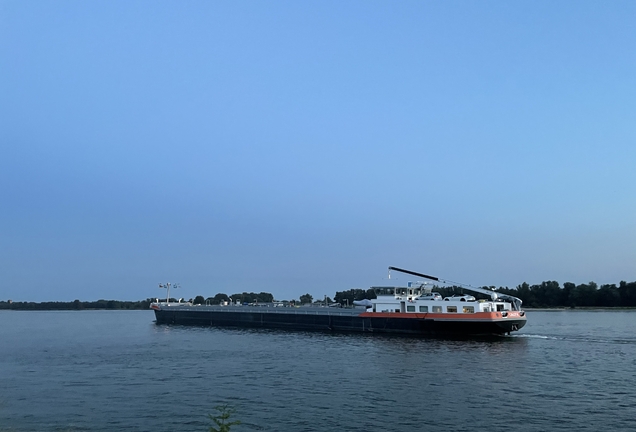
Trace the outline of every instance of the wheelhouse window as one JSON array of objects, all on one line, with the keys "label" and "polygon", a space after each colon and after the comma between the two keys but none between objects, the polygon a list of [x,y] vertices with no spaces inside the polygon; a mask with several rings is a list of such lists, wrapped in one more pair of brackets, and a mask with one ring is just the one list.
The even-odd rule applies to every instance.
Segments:
[{"label": "wheelhouse window", "polygon": [[393,287],[372,287],[377,296],[387,295],[391,295],[391,296],[395,294],[395,288]]},{"label": "wheelhouse window", "polygon": [[457,306],[448,306],[447,308],[447,312],[452,313],[456,313],[457,311]]},{"label": "wheelhouse window", "polygon": [[474,313],[474,306],[463,306],[463,313]]},{"label": "wheelhouse window", "polygon": [[419,312],[428,312],[428,306],[419,306]]},{"label": "wheelhouse window", "polygon": [[407,305],[407,312],[415,312],[415,306],[413,306],[409,305],[408,307]]}]

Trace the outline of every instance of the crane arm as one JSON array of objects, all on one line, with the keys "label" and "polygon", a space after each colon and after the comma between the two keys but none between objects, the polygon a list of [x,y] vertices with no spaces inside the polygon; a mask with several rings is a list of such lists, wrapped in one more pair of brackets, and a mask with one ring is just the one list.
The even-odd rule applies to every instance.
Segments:
[{"label": "crane arm", "polygon": [[[521,306],[522,300],[516,297],[508,295],[503,294],[499,294],[494,291],[482,288],[475,287],[463,284],[458,284],[464,289],[475,292],[483,294],[490,296],[491,300],[495,301],[499,298],[510,302],[514,305],[516,310],[520,310]],[[424,274],[391,266],[390,265],[389,271],[393,270],[412,275],[422,277],[428,279],[445,283],[452,283],[456,284],[455,282],[442,280],[437,277]]]}]

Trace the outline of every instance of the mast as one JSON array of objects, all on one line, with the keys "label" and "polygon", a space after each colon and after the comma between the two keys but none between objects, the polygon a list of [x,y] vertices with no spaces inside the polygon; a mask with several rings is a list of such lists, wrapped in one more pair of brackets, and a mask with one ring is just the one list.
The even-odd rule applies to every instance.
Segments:
[{"label": "mast", "polygon": [[162,284],[160,282],[159,287],[160,288],[165,288],[167,289],[167,293],[166,304],[170,303],[169,302],[170,297],[169,294],[170,287],[173,286],[175,289],[180,287],[179,284],[175,283],[176,284],[171,284],[169,281],[168,283]]}]

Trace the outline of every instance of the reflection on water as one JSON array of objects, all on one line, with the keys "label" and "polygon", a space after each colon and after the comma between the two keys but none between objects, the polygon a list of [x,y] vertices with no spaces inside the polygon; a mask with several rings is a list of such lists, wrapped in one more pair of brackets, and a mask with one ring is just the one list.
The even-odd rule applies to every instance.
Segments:
[{"label": "reflection on water", "polygon": [[528,326],[513,336],[478,340],[431,339],[369,335],[154,325],[152,312],[126,311],[76,312],[0,312],[0,379],[4,386],[0,399],[0,429],[25,431],[58,430],[110,431],[114,430],[207,431],[206,414],[221,402],[233,405],[244,424],[237,430],[294,431],[385,431],[508,430],[512,427],[524,431],[588,429],[636,430],[633,414],[636,405],[634,368],[636,356],[634,313],[530,312]]}]

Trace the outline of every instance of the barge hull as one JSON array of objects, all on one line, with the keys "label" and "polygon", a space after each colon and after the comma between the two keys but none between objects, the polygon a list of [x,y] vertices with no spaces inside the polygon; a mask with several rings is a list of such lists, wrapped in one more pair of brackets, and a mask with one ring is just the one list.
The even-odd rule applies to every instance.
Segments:
[{"label": "barge hull", "polygon": [[216,326],[283,329],[297,331],[327,331],[340,332],[401,334],[431,336],[436,335],[500,335],[521,329],[526,323],[526,319],[512,319],[459,321],[428,319],[424,318],[382,317],[362,316],[358,313],[346,314],[321,314],[285,313],[250,311],[216,311],[199,309],[169,310],[155,310],[156,322],[160,324],[194,325],[199,326]]}]

